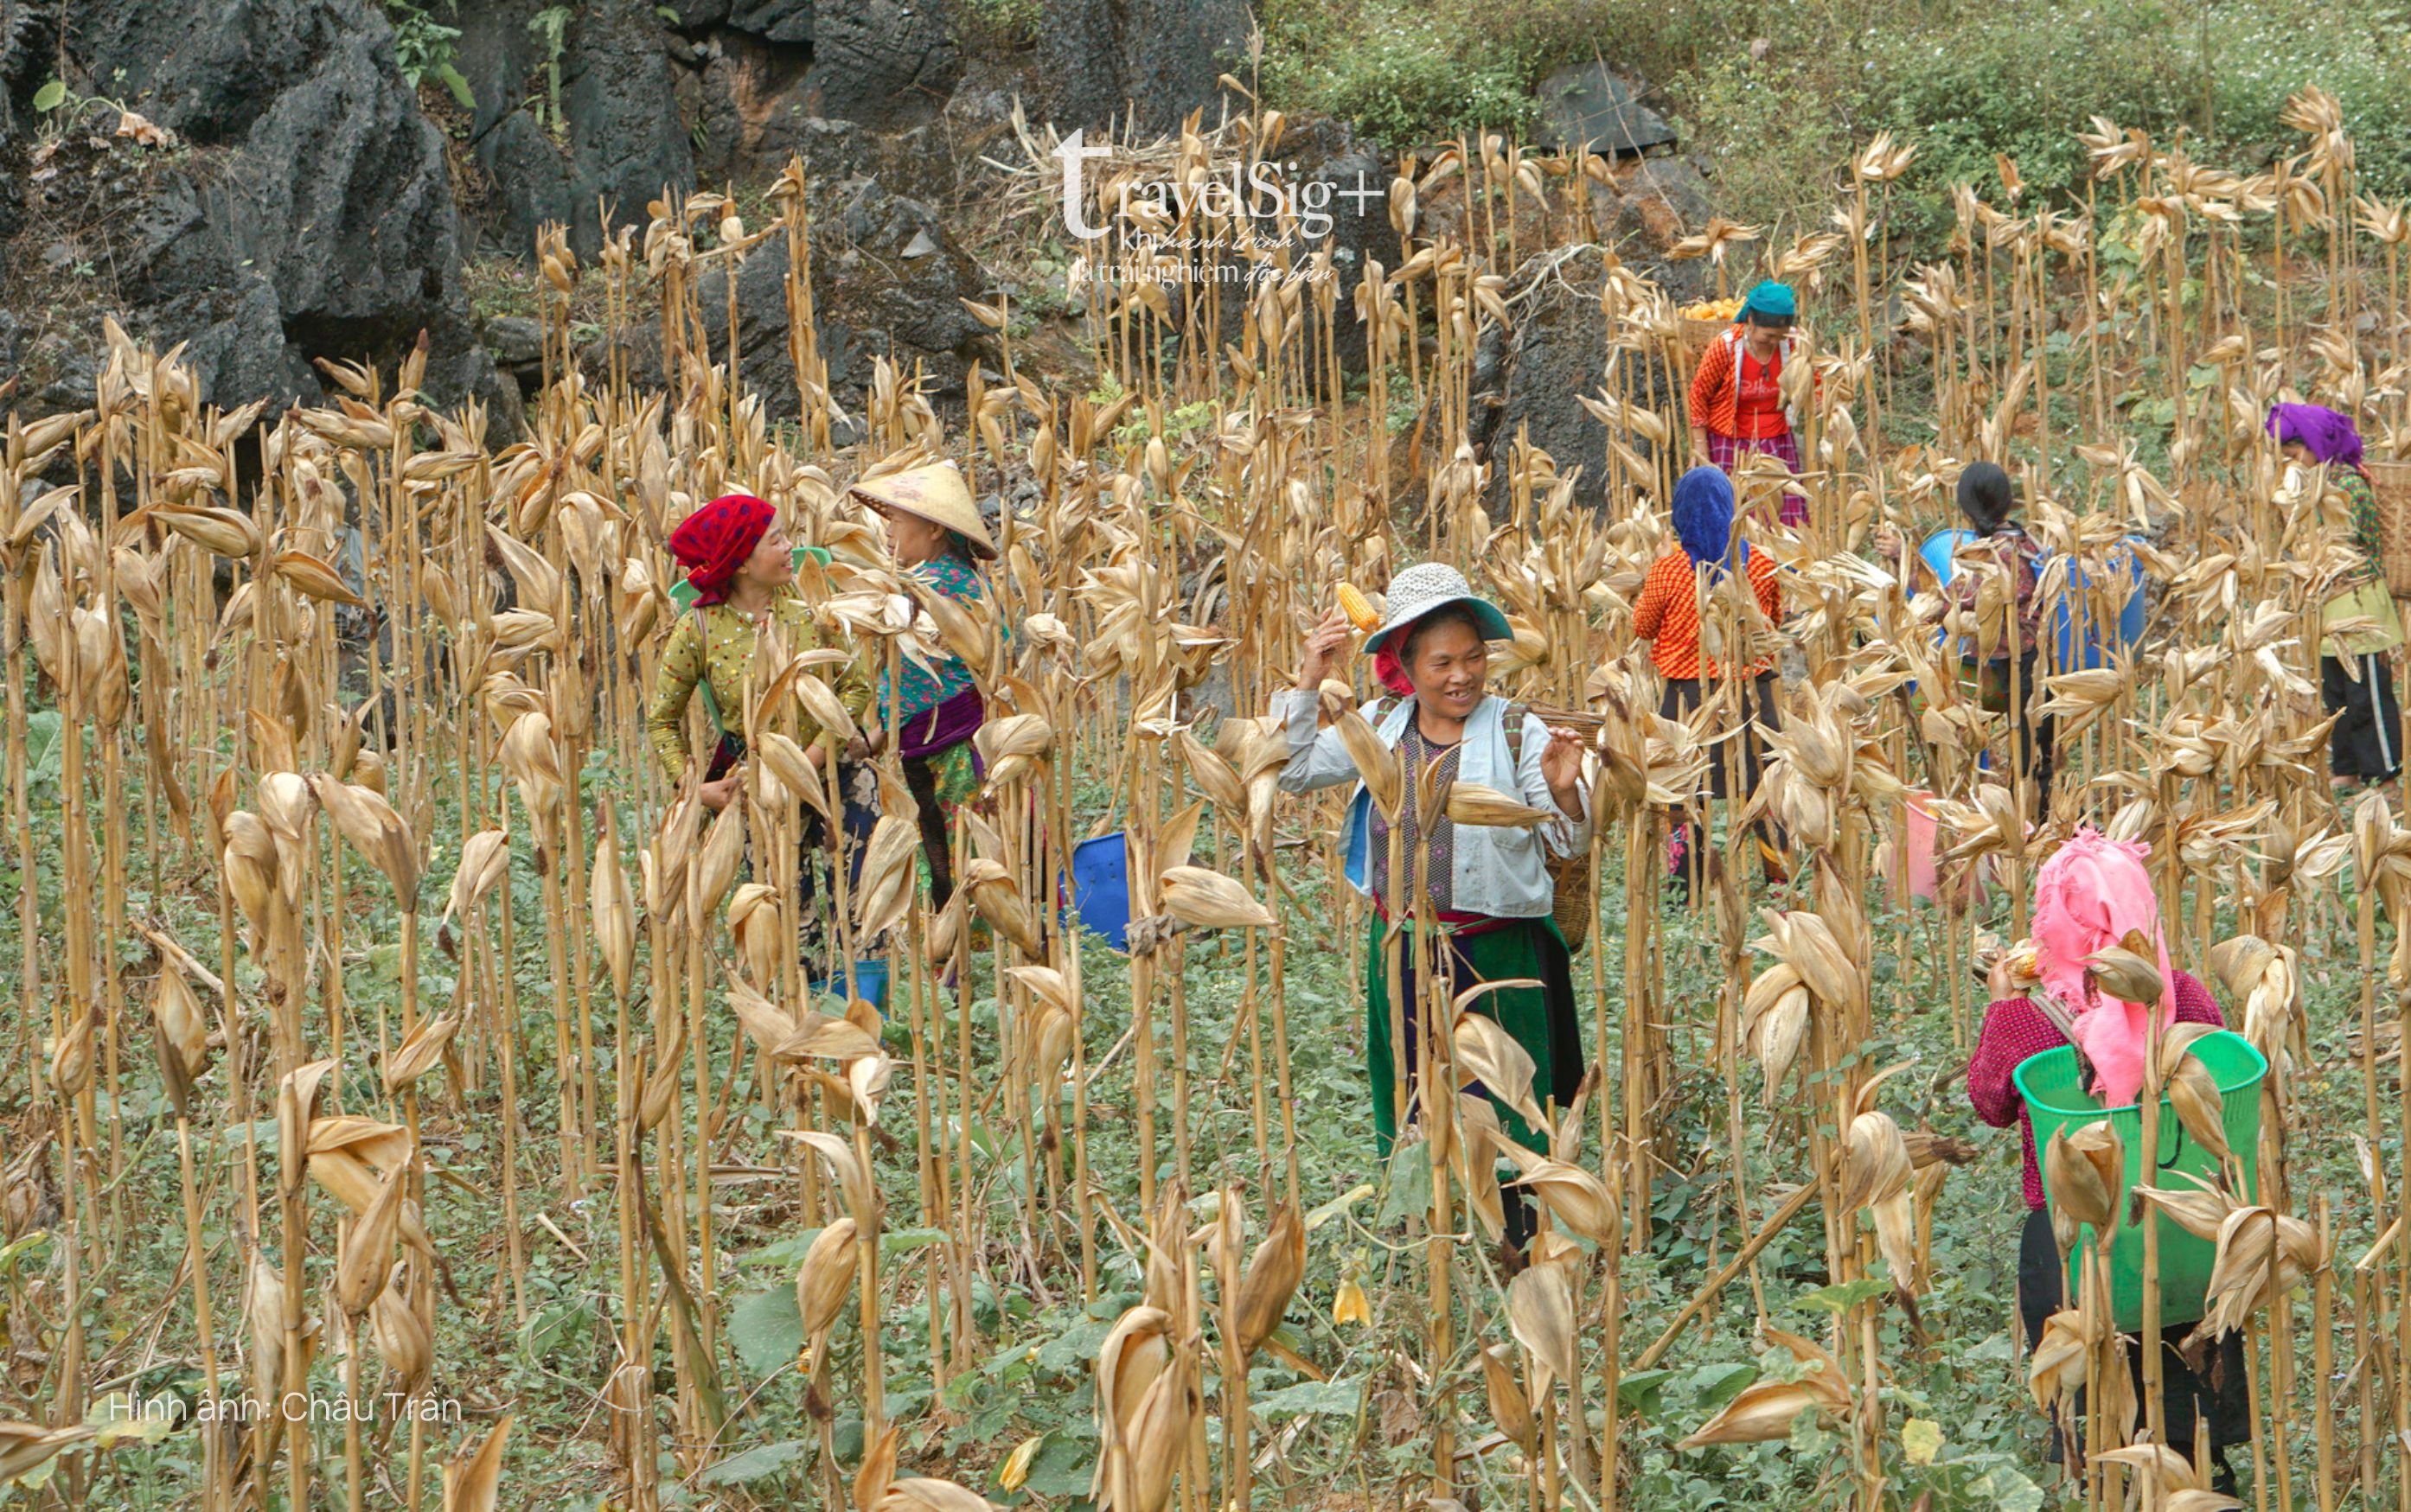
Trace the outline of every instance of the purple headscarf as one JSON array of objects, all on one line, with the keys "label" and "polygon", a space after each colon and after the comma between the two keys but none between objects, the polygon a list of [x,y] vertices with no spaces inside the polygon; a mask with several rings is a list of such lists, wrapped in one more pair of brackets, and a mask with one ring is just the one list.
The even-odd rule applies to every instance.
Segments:
[{"label": "purple headscarf", "polygon": [[2280,442],[2303,443],[2318,462],[2360,468],[2363,453],[2362,443],[2352,421],[2346,415],[2325,407],[2308,404],[2282,403],[2273,406],[2267,422],[2267,430]]}]

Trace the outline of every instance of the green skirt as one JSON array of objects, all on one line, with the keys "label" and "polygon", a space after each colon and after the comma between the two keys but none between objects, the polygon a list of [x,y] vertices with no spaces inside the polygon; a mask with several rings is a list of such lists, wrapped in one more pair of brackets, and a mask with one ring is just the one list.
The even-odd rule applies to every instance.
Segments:
[{"label": "green skirt", "polygon": [[928,759],[934,777],[934,790],[939,802],[950,807],[970,804],[978,797],[983,783],[974,764],[974,746],[968,737]]},{"label": "green skirt", "polygon": [[[1569,951],[1553,920],[1519,920],[1472,935],[1450,935],[1446,949],[1451,979],[1444,995],[1450,998],[1481,981],[1535,978],[1543,985],[1490,993],[1477,1000],[1476,1009],[1498,1020],[1535,1063],[1532,1097],[1545,1110],[1569,1105],[1580,1086],[1584,1067]],[[1367,967],[1366,991],[1366,1060],[1380,1154],[1386,1160],[1396,1136],[1393,1082],[1395,1071],[1382,920],[1374,914],[1367,918]],[[1401,973],[1410,1110],[1413,1108],[1420,1063],[1419,999],[1410,952],[1401,934]],[[1508,1137],[1536,1153],[1547,1153],[1549,1140],[1501,1103],[1497,1111]]]}]

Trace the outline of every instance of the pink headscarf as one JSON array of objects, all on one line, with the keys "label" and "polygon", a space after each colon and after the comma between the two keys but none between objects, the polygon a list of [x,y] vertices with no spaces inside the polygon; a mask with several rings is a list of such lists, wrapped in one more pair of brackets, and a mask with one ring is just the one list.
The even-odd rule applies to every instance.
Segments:
[{"label": "pink headscarf", "polygon": [[[2163,1030],[2172,1019],[2173,977],[2155,891],[2142,859],[2150,853],[2146,843],[2112,841],[2089,827],[2081,829],[2038,869],[2032,927],[2041,981],[2071,1012],[2077,1041],[2097,1070],[2095,1092],[2108,1108],[2134,1104],[2143,1085],[2151,1012],[2160,1010]],[[2170,989],[2160,1005],[2138,1005],[2105,996],[2087,977],[2084,957],[2117,944],[2133,929],[2153,942],[2158,971]]]},{"label": "pink headscarf", "polygon": [[1395,646],[1405,636],[1393,633],[1375,653],[1374,664],[1377,679],[1393,694],[1402,698],[1413,696],[1414,687],[1396,652]]}]

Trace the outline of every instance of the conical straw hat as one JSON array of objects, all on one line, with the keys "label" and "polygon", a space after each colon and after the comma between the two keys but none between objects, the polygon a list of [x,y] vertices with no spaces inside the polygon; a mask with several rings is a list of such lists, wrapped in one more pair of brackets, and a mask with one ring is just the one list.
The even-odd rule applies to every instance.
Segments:
[{"label": "conical straw hat", "polygon": [[937,462],[855,482],[851,490],[865,499],[918,516],[960,536],[981,559],[994,559],[998,554],[960,471],[951,462]]}]

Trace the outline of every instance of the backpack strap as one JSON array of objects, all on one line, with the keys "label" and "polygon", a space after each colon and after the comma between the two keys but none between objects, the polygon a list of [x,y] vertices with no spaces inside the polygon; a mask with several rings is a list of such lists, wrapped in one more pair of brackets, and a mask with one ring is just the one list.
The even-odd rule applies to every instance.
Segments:
[{"label": "backpack strap", "polygon": [[706,708],[711,719],[716,735],[724,737],[728,732],[710,683],[709,664],[709,628],[704,614],[704,606],[698,603],[691,608],[699,641],[699,655],[702,660],[695,687],[702,695]]},{"label": "backpack strap", "polygon": [[1529,711],[1527,705],[1510,702],[1504,713],[1506,743],[1509,750],[1512,773],[1519,773],[1524,735],[1524,724]]}]

